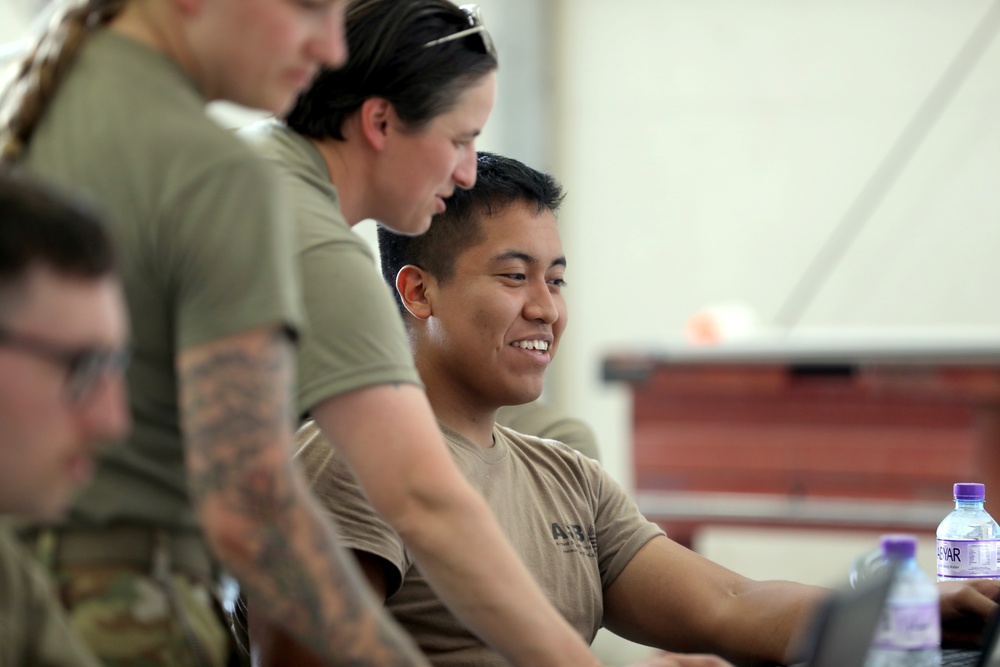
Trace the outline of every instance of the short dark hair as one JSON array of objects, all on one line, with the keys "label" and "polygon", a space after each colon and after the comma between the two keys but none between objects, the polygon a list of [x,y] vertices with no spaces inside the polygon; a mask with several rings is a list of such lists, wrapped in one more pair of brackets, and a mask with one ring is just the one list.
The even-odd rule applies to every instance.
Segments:
[{"label": "short dark hair", "polygon": [[429,42],[469,28],[469,14],[447,0],[354,0],[346,9],[345,28],[350,57],[342,69],[324,69],[298,98],[284,120],[291,129],[313,139],[345,139],[342,130],[345,119],[361,107],[366,99],[378,97],[388,100],[409,129],[416,130],[437,116],[453,108],[461,93],[497,67],[497,61],[487,48],[482,34],[478,33],[428,46]]},{"label": "short dark hair", "polygon": [[111,274],[115,264],[115,255],[110,235],[97,213],[69,195],[22,174],[0,169],[0,289],[6,289],[18,281],[34,266],[42,265],[64,275],[95,279]]},{"label": "short dark hair", "polygon": [[434,217],[429,231],[419,236],[409,236],[396,233],[382,226],[377,227],[382,275],[392,289],[401,312],[406,313],[400,296],[395,289],[395,279],[401,267],[412,264],[429,272],[440,282],[445,283],[453,277],[456,259],[465,251],[483,241],[485,237],[481,222],[483,217],[498,215],[511,205],[519,203],[532,207],[537,215],[547,210],[556,213],[565,195],[557,179],[548,174],[534,169],[517,160],[487,152],[478,152],[477,157],[477,177],[475,185],[470,189],[457,189],[447,203],[446,211]]}]

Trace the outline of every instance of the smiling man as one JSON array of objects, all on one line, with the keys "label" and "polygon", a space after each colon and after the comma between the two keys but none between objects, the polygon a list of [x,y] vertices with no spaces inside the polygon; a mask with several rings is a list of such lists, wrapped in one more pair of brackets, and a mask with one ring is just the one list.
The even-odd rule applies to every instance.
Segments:
[{"label": "smiling man", "polygon": [[[103,444],[123,437],[129,425],[123,378],[127,321],[123,299],[113,270],[113,255],[109,236],[93,216],[27,180],[0,175],[0,514],[35,520],[54,520],[63,516],[75,493],[92,476],[94,456]],[[87,650],[73,637],[41,569],[5,528],[0,530],[0,665],[97,665]]]},{"label": "smiling man", "polygon": [[[396,289],[417,367],[458,467],[486,499],[517,550],[554,604],[588,642],[602,625],[635,641],[685,654],[659,656],[654,664],[695,667],[727,664],[718,657],[690,654],[709,651],[742,663],[786,662],[793,658],[797,632],[827,590],[790,582],[748,580],[669,540],[658,527],[643,518],[632,501],[598,463],[557,442],[521,434],[494,423],[499,407],[536,400],[567,323],[563,288],[567,266],[554,214],[563,195],[555,180],[512,159],[480,153],[478,179],[473,189],[459,192],[423,237],[403,237],[379,230],[383,275]],[[375,515],[349,470],[313,426],[299,432],[301,459],[319,497],[337,520],[347,545],[354,550],[376,591],[386,599],[386,606],[436,665],[504,666],[504,659],[465,629],[437,599],[397,535]],[[991,608],[999,587],[995,583],[968,590],[960,602],[941,607],[948,622],[970,620],[974,626]]]}]

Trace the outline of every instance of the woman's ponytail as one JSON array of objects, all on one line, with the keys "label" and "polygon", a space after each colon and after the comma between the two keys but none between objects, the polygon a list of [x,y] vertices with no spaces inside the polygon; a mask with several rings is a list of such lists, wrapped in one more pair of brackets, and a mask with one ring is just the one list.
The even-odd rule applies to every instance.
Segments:
[{"label": "woman's ponytail", "polygon": [[95,28],[105,25],[121,12],[127,0],[84,0],[70,5],[54,16],[29,53],[14,68],[14,73],[0,97],[0,163],[14,163],[22,156],[36,127],[90,32]]}]

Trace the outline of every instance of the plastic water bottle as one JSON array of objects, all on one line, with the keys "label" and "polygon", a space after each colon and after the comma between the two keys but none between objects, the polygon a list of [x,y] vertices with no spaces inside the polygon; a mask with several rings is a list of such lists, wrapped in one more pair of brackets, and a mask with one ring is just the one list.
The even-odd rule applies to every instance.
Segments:
[{"label": "plastic water bottle", "polygon": [[941,663],[941,635],[939,601],[937,587],[931,578],[920,569],[915,559],[916,539],[913,535],[884,535],[881,541],[883,557],[897,568],[865,665],[867,667],[939,667]]},{"label": "plastic water bottle", "polygon": [[985,489],[982,483],[956,483],[954,487],[955,509],[942,521],[937,530],[937,577],[939,581],[987,578],[1000,578],[1000,553],[997,548],[1000,537],[1000,525],[984,510]]}]

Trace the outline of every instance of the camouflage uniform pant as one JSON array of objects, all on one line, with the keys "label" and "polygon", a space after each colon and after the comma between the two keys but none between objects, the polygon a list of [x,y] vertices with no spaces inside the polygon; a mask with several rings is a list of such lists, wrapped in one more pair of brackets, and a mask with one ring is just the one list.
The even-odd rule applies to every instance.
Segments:
[{"label": "camouflage uniform pant", "polygon": [[170,583],[157,581],[142,570],[125,566],[87,565],[61,568],[58,574],[61,594],[73,628],[92,649],[107,667],[226,667],[234,655],[232,638],[224,623],[210,583],[198,581],[183,574],[170,574]]}]

